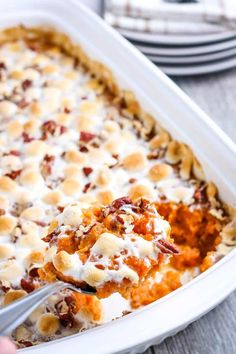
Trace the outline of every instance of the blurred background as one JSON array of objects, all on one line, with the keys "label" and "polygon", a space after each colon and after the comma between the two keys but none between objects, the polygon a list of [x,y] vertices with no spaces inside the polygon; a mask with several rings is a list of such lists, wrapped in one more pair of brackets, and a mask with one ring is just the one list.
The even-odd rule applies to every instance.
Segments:
[{"label": "blurred background", "polygon": [[129,40],[149,58],[154,62],[167,74],[178,76],[197,75],[222,71],[236,66],[236,0],[105,0],[103,1],[89,0],[90,5],[95,6],[95,10],[100,12],[106,21]]},{"label": "blurred background", "polygon": [[234,103],[236,99],[236,0],[80,0],[105,19],[106,22],[118,31],[169,76],[200,105],[232,139],[236,142],[236,107]]},{"label": "blurred background", "polygon": [[[236,143],[236,0],[103,0],[78,0],[87,5],[104,18],[106,22],[118,31],[131,42],[172,79],[229,135],[232,140]],[[144,354],[236,354],[236,291],[219,306],[183,331],[173,337],[167,339],[160,345],[151,348]]]}]

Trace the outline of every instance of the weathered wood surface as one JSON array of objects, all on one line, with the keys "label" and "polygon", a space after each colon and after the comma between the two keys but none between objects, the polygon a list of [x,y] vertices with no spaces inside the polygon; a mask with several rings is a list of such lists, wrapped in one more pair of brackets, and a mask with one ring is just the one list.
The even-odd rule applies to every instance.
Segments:
[{"label": "weathered wood surface", "polygon": [[[144,354],[236,354],[236,290],[223,303],[199,320],[192,324],[186,329],[178,334],[165,340],[162,344],[150,348]],[[236,69],[227,72],[198,77],[180,78],[174,78],[175,82],[226,132],[236,142]]]}]

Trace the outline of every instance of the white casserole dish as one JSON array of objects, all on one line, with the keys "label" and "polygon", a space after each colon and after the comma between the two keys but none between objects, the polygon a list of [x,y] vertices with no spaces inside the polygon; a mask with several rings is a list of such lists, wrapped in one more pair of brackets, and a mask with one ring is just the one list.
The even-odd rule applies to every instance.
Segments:
[{"label": "white casserole dish", "polygon": [[[80,44],[90,56],[102,62],[111,69],[120,85],[133,91],[144,108],[160,121],[163,126],[175,137],[184,141],[191,146],[193,150],[202,163],[208,178],[214,181],[218,186],[223,200],[230,204],[234,204],[236,199],[236,185],[235,181],[236,171],[236,148],[232,141],[178,88],[163,74],[130,44],[95,15],[74,0],[21,0],[10,0],[0,3],[0,28],[21,24],[33,26],[47,24],[69,35],[72,39]],[[214,266],[191,282],[171,294],[144,308],[113,322],[76,335],[27,349],[22,351],[31,351],[36,354],[55,351],[59,354],[69,351],[73,354],[78,352],[85,353],[135,353],[144,351],[148,346],[158,343],[168,336],[177,332],[221,302],[236,286],[236,273],[232,271],[236,266],[236,250],[234,250]]]}]

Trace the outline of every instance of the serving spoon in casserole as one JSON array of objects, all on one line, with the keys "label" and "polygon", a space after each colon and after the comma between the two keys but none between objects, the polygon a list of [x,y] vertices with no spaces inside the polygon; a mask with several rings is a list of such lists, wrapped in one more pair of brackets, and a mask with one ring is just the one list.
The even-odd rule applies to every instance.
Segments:
[{"label": "serving spoon in casserole", "polygon": [[52,294],[64,289],[69,289],[82,294],[91,295],[95,295],[96,291],[90,287],[87,289],[81,289],[74,286],[65,282],[57,281],[58,282],[51,283],[41,287],[28,295],[13,302],[0,310],[0,336],[10,335],[13,330],[19,325],[24,322],[31,313],[44,301]]},{"label": "serving spoon in casserole", "polygon": [[88,295],[95,295],[102,299],[118,291],[122,296],[127,297],[131,288],[137,286],[149,276],[158,271],[162,263],[167,262],[171,254],[178,254],[178,250],[172,242],[169,223],[160,216],[156,210],[155,205],[144,199],[141,199],[134,203],[127,197],[116,199],[110,206],[93,206],[82,208],[80,203],[74,203],[63,208],[58,216],[52,221],[47,234],[43,239],[48,245],[43,265],[37,270],[40,280],[49,284],[42,287],[21,299],[0,310],[0,335],[8,334],[28,317],[35,308],[52,294],[65,288]]}]

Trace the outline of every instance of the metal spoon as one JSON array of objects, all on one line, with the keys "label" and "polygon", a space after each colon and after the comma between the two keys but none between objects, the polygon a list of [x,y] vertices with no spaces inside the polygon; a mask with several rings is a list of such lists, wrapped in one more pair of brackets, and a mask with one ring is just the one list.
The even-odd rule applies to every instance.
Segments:
[{"label": "metal spoon", "polygon": [[85,290],[76,287],[70,284],[63,282],[59,281],[44,286],[34,291],[28,295],[8,305],[0,310],[0,336],[4,335],[8,335],[19,325],[26,320],[27,317],[45,300],[52,294],[66,288],[84,294],[93,295],[97,294],[93,288]]}]

